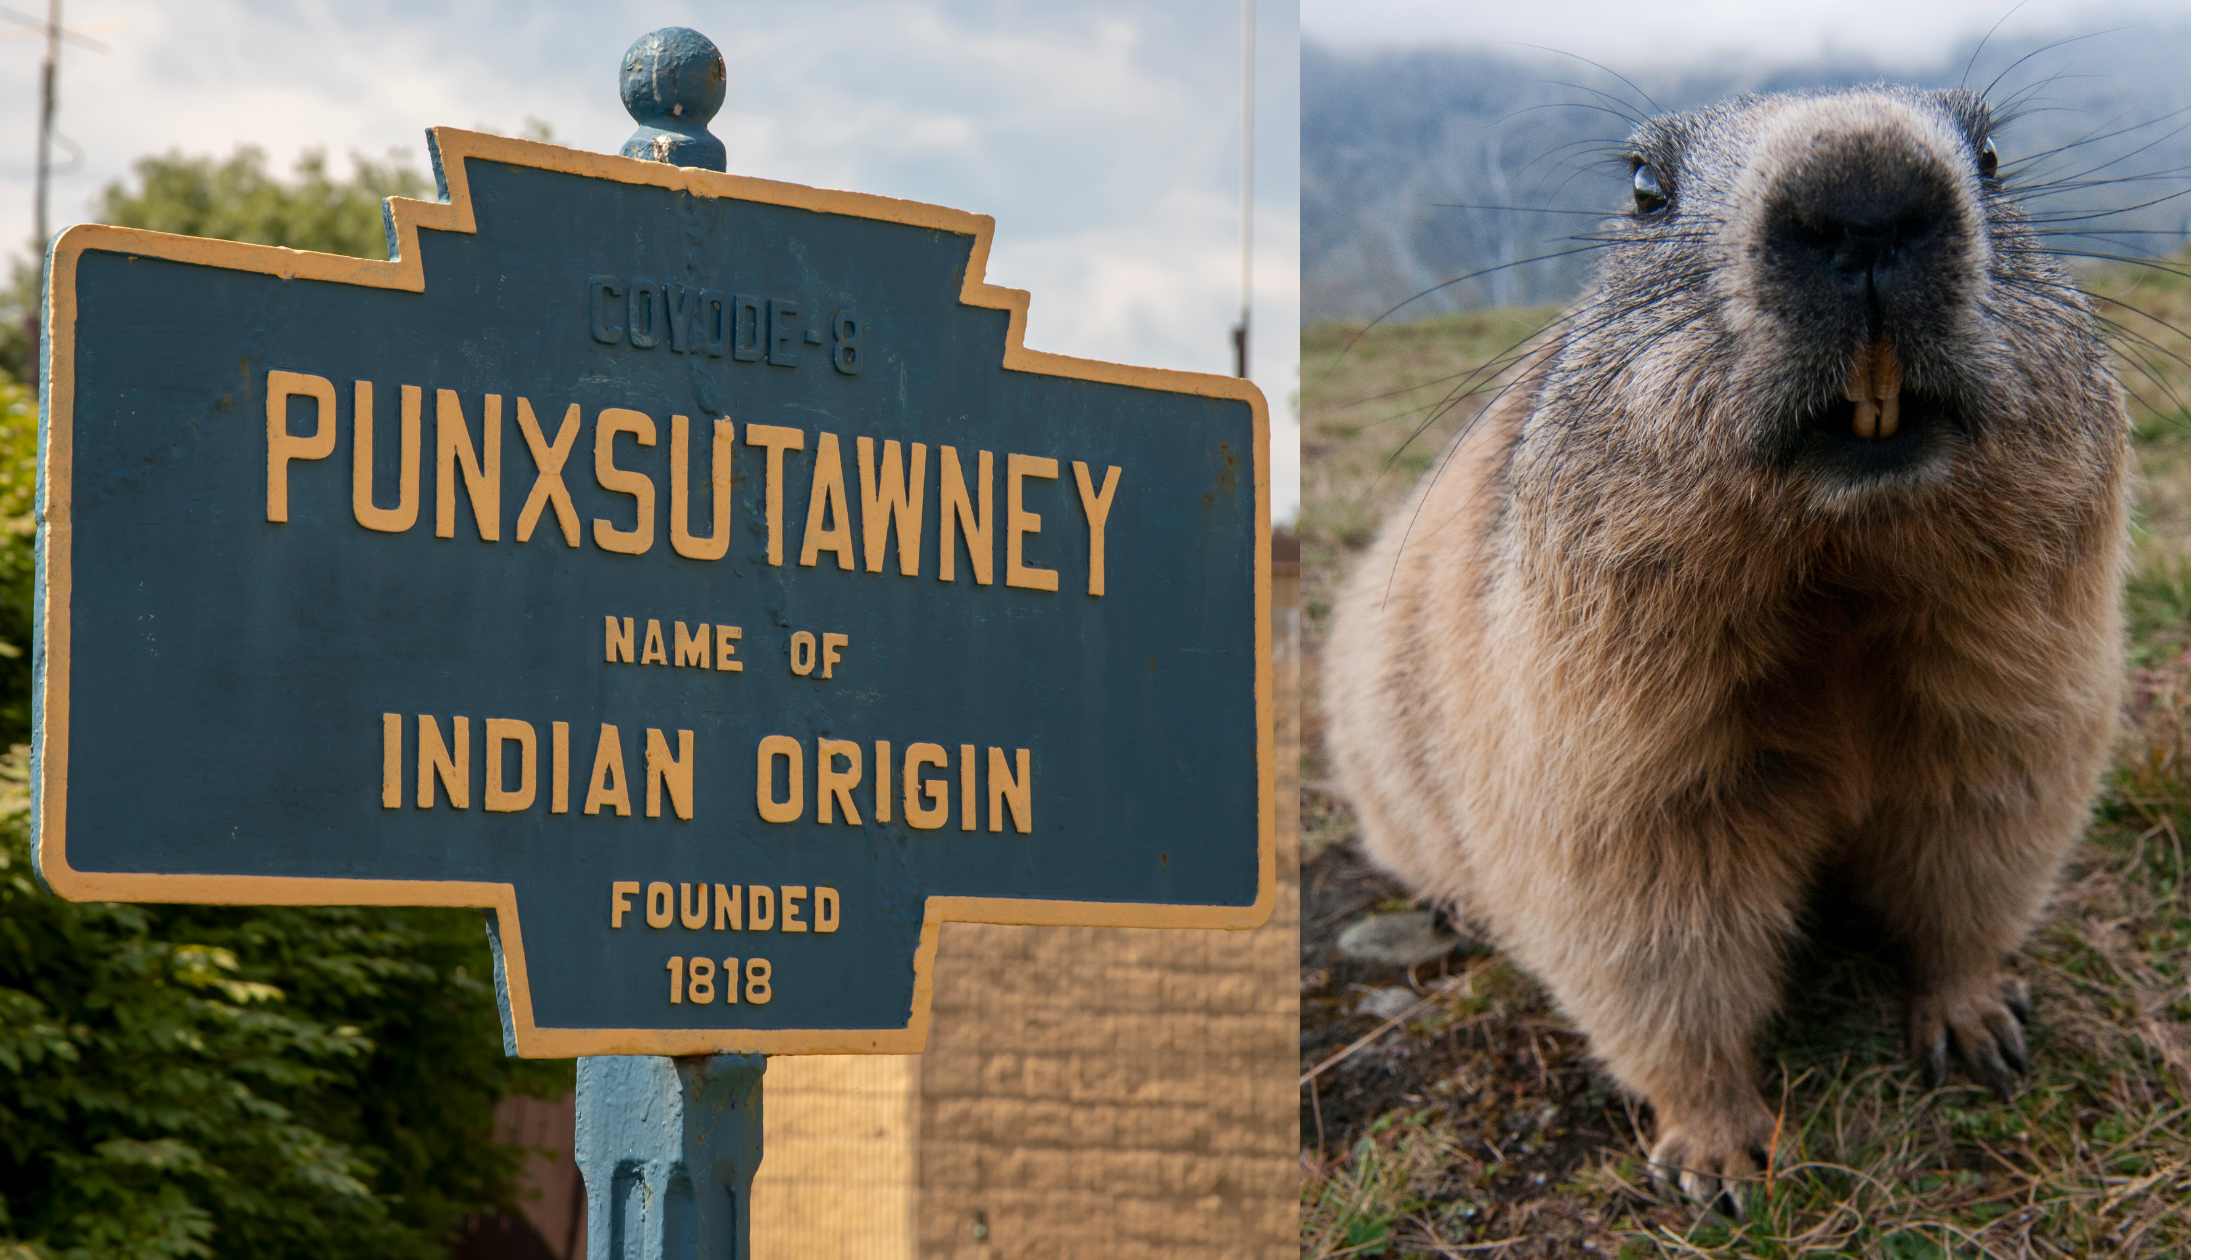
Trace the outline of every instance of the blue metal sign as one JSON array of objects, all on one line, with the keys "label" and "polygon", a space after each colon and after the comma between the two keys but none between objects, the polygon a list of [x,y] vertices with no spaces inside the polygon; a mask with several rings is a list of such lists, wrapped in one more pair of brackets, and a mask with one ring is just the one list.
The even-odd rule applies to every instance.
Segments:
[{"label": "blue metal sign", "polygon": [[443,202],[391,201],[392,260],[352,259],[87,225],[53,246],[46,347],[34,828],[40,874],[65,897],[114,900],[479,906],[489,910],[510,1044],[527,1056],[920,1049],[941,921],[1245,928],[1266,920],[1273,895],[1267,411],[1250,382],[1063,358],[1024,348],[1027,294],[983,283],[993,222],[955,211],[440,128],[430,135]]}]

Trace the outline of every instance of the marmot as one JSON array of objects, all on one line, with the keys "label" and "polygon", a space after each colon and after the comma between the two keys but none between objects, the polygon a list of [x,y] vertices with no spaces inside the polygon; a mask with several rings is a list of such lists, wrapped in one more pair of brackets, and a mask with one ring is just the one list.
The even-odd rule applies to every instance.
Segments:
[{"label": "marmot", "polygon": [[1634,208],[1613,218],[1596,276],[1507,392],[1456,440],[1360,565],[1339,601],[1325,684],[1334,761],[1374,860],[1493,939],[1546,984],[1611,1075],[1654,1107],[1658,1176],[1739,1212],[1741,1183],[1760,1175],[1774,1121],[1761,1095],[1752,1041],[1775,1009],[1803,901],[1819,879],[1841,879],[1906,952],[1914,1046],[1933,1082],[1952,1058],[2004,1095],[2025,1068],[2026,991],[1999,963],[2020,945],[2087,819],[2119,719],[2129,472],[2128,422],[2087,301],[2001,184],[1990,108],[1979,93],[1880,86],[1738,99],[1645,122],[1629,138]]}]

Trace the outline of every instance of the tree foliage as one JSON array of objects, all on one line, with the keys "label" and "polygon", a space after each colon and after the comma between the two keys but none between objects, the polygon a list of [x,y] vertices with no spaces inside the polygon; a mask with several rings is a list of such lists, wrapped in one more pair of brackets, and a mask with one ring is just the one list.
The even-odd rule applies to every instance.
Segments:
[{"label": "tree foliage", "polygon": [[389,166],[354,157],[352,175],[338,180],[328,174],[324,153],[308,151],[297,162],[292,183],[278,181],[266,172],[263,151],[246,145],[225,160],[172,153],[135,162],[138,189],[112,182],[98,198],[96,217],[101,222],[181,234],[280,246],[309,251],[387,258],[388,252],[381,200],[388,196],[426,197],[430,181],[402,162]]},{"label": "tree foliage", "polygon": [[[94,201],[94,218],[103,223],[181,234],[368,257],[389,256],[381,202],[387,196],[428,197],[432,184],[398,153],[387,164],[353,156],[351,173],[339,178],[329,173],[323,152],[305,152],[295,164],[293,182],[277,179],[267,171],[264,151],[244,145],[226,159],[170,153],[142,158],[133,165],[137,188],[122,181],[110,183]],[[37,329],[26,323],[38,296],[39,265],[24,259],[15,265],[8,292],[0,301],[0,368],[18,381],[30,379]]]},{"label": "tree foliage", "polygon": [[[24,750],[29,728],[36,400],[16,379],[0,375],[0,745],[19,745],[0,769],[0,1254],[50,1260],[303,1257],[441,1257],[462,1215],[510,1200],[521,1154],[492,1142],[492,1103],[504,1093],[565,1090],[571,1064],[507,1061],[500,1045],[488,947],[481,919],[471,911],[412,908],[254,908],[68,903],[45,891],[31,876]],[[115,184],[102,194],[99,217],[116,224],[369,256],[387,254],[379,197],[424,192],[427,182],[405,169],[357,162],[353,177],[333,180],[316,153],[298,163],[293,183],[265,175],[261,152],[245,148],[226,161],[169,155],[137,163],[138,188]],[[30,308],[18,268],[17,318]]]}]

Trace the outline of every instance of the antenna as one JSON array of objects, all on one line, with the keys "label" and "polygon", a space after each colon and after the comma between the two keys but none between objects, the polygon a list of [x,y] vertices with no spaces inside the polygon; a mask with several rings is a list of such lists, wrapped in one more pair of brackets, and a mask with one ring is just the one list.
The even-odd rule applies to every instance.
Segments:
[{"label": "antenna", "polygon": [[[73,151],[73,170],[84,152],[66,136],[57,135],[53,127],[61,40],[67,38],[97,51],[108,52],[107,46],[79,31],[67,29],[61,23],[61,0],[49,0],[47,17],[45,21],[0,5],[0,16],[45,37],[46,51],[41,74],[41,102],[36,173],[34,244],[43,273],[49,241],[48,210],[52,144],[58,139]],[[41,366],[38,359],[39,319],[37,307],[26,315],[26,332],[32,350],[27,383],[36,387]]]},{"label": "antenna", "polygon": [[1235,375],[1240,378],[1248,376],[1248,351],[1252,298],[1253,220],[1253,143],[1255,31],[1254,0],[1242,0],[1242,133],[1240,173],[1241,201],[1241,297],[1240,320],[1233,332],[1236,360]]},{"label": "antenna", "polygon": [[84,152],[66,136],[59,136],[53,129],[61,40],[68,39],[98,52],[109,52],[108,46],[78,29],[64,28],[61,18],[62,0],[49,0],[47,17],[44,21],[1,5],[0,17],[31,29],[25,33],[43,36],[47,45],[41,73],[41,101],[38,146],[35,217],[35,243],[43,259],[48,241],[48,204],[52,145],[57,140],[73,151],[73,168]]},{"label": "antenna", "polygon": [[45,25],[46,51],[41,73],[41,108],[36,169],[35,244],[43,268],[48,240],[48,204],[57,71],[59,62],[61,23],[61,0],[49,0],[49,15]]}]

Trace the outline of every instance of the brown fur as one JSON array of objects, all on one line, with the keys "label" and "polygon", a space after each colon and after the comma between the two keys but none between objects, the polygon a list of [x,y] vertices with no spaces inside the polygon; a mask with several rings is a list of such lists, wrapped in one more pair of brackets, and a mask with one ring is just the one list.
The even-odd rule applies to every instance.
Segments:
[{"label": "brown fur", "polygon": [[[1992,189],[1973,191],[1974,152],[1928,96],[1876,90],[1738,102],[1635,138],[1680,178],[1673,207],[1699,226],[1676,250],[1616,250],[1598,286],[1558,325],[1522,380],[1466,431],[1364,559],[1340,599],[1326,682],[1332,751],[1373,859],[1492,938],[1544,981],[1614,1077],[1656,1110],[1655,1164],[1697,1198],[1738,1192],[1772,1130],[1752,1042],[1774,1012],[1805,896],[1823,875],[1841,876],[1907,952],[1917,1047],[1939,1073],[1947,1046],[1989,1084],[2021,1071],[2024,997],[1999,960],[2020,946],[2094,800],[2120,697],[2127,449],[2121,403],[2076,298]],[[1900,476],[1849,479],[1777,452],[1795,398],[1836,389],[1864,334],[1783,317],[1760,249],[1782,182],[1876,163],[1915,163],[1910,179],[1957,192],[1951,274],[1894,333],[1910,376],[1966,399],[1974,419]],[[1612,310],[1644,270],[1694,262],[1705,274],[1680,297],[1702,315],[1690,327],[1627,339]]]}]

